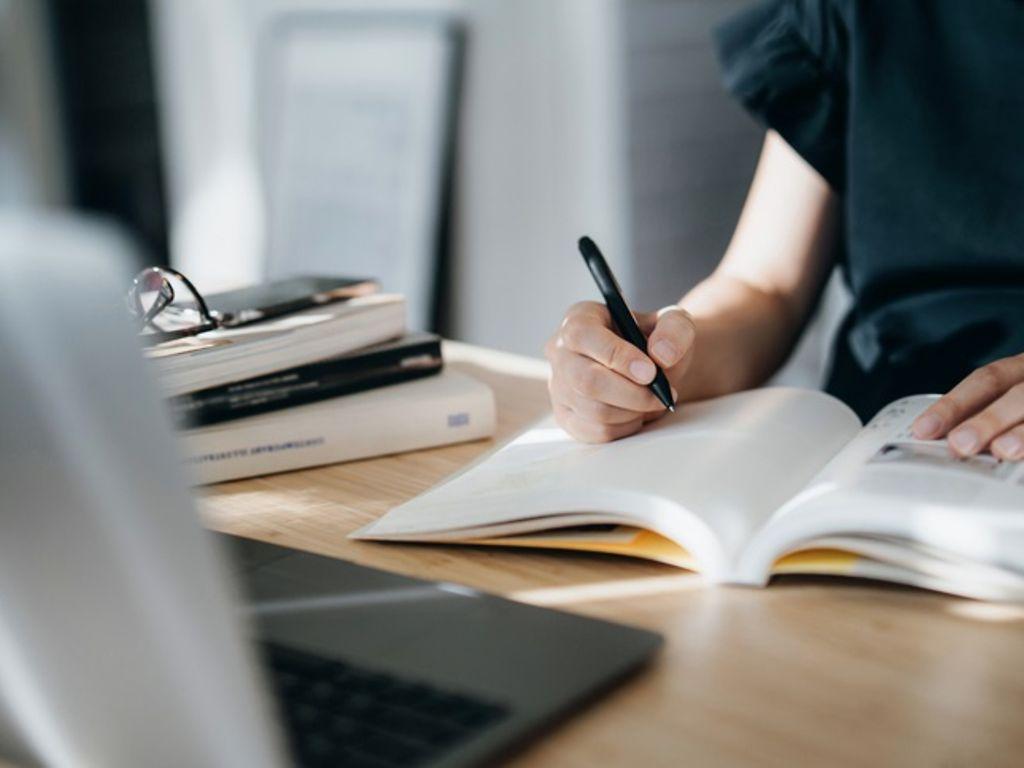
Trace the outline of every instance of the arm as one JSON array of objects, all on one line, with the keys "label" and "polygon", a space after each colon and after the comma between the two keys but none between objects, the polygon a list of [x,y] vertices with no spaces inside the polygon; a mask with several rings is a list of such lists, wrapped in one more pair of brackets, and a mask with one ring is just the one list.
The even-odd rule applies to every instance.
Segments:
[{"label": "arm", "polygon": [[714,273],[679,301],[694,323],[698,343],[693,345],[688,371],[678,387],[682,398],[693,399],[723,394],[760,385],[774,373],[791,352],[831,270],[838,226],[838,200],[825,181],[775,133],[769,133],[740,219],[726,254]]},{"label": "arm", "polygon": [[726,255],[714,273],[674,305],[657,312],[638,315],[638,323],[649,336],[649,358],[614,334],[605,306],[588,301],[573,306],[545,349],[553,368],[549,386],[556,420],[576,438],[596,443],[614,439],[636,432],[645,422],[664,412],[646,386],[654,377],[653,361],[664,368],[679,398],[689,400],[727,393],[762,383],[785,360],[815,302],[832,264],[839,204],[825,181],[778,136],[769,132],[740,221]]}]

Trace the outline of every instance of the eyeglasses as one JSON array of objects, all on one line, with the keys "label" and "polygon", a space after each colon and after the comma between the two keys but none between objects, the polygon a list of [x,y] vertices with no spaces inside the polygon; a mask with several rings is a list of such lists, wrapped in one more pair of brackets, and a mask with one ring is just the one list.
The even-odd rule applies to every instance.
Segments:
[{"label": "eyeglasses", "polygon": [[204,298],[187,277],[175,270],[167,267],[149,267],[139,272],[135,277],[126,297],[129,311],[140,324],[140,335],[146,344],[154,344],[191,336],[220,327],[223,321],[219,314],[209,309]]}]

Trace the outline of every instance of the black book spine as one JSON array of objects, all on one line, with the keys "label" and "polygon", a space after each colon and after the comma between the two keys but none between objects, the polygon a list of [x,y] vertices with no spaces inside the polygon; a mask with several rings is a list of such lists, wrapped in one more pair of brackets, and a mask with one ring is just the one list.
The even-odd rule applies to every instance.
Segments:
[{"label": "black book spine", "polygon": [[338,357],[256,378],[173,397],[168,401],[172,417],[177,426],[184,429],[208,426],[232,420],[256,415],[425,377],[439,372],[443,365],[439,338],[429,338],[409,345],[386,345],[382,349]]}]

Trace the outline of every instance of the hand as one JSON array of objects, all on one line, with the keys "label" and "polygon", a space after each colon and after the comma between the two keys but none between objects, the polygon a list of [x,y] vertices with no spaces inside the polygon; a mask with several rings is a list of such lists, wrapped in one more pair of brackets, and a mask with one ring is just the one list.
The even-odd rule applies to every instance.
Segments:
[{"label": "hand", "polygon": [[664,415],[666,409],[648,387],[656,374],[655,363],[661,366],[675,389],[689,364],[696,333],[693,321],[686,312],[675,306],[656,312],[636,314],[637,323],[648,338],[649,357],[616,334],[606,306],[593,302],[582,302],[571,307],[559,329],[546,345],[545,353],[552,367],[549,389],[556,421],[574,438],[587,442],[607,442],[635,433],[647,422]]},{"label": "hand", "polygon": [[1024,459],[1024,354],[993,362],[973,372],[947,394],[934,403],[916,419],[912,427],[915,437],[922,439],[935,439],[946,436],[952,450],[960,456],[972,456],[988,448],[997,458],[1013,461]]}]

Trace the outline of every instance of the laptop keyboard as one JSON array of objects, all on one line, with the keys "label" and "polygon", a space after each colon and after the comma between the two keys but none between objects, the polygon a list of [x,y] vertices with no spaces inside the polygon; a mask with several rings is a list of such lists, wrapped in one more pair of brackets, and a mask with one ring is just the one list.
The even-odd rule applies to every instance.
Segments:
[{"label": "laptop keyboard", "polygon": [[358,768],[383,768],[425,765],[509,715],[505,707],[338,661],[267,643],[264,648],[271,683],[277,696],[293,758],[303,768],[352,766]]}]

